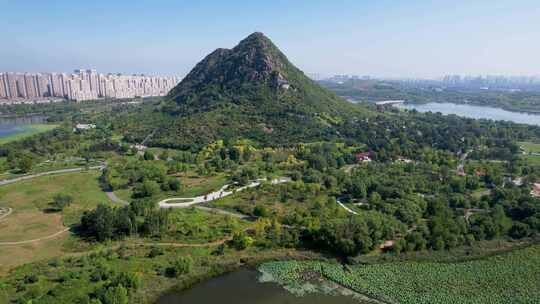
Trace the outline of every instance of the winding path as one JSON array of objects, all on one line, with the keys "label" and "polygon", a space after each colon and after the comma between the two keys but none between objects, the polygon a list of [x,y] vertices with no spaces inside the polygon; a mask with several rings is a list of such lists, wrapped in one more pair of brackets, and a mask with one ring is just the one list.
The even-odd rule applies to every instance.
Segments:
[{"label": "winding path", "polygon": [[201,206],[196,206],[195,208],[211,213],[219,214],[233,217],[244,220],[249,220],[253,218],[253,217],[248,215],[237,213],[231,212],[226,210]]},{"label": "winding path", "polygon": [[6,208],[1,208],[8,211],[7,212],[1,215],[0,216],[0,222],[8,216],[13,212],[13,209],[8,207]]},{"label": "winding path", "polygon": [[[245,186],[240,187],[234,190],[228,191],[227,190],[231,185],[229,184],[225,185],[217,191],[208,194],[195,197],[187,198],[170,198],[159,201],[158,204],[160,208],[188,208],[193,206],[199,204],[210,202],[233,194],[247,189],[252,188],[259,186],[263,182],[267,179],[259,179]],[[282,177],[280,178],[271,180],[270,183],[274,185],[277,184],[286,183],[291,181],[291,179],[286,177]],[[175,201],[184,201],[177,203],[172,203]]]},{"label": "winding path", "polygon": [[65,228],[65,229],[48,236],[46,236],[39,238],[30,240],[11,242],[0,242],[0,246],[20,245],[27,244],[35,243],[46,240],[52,239],[65,233],[69,231],[71,229],[69,228]]},{"label": "winding path", "polygon": [[[86,170],[102,170],[107,166],[103,165],[98,166],[73,168],[56,170],[27,175],[11,179],[3,180],[0,181],[0,186],[16,183],[22,181],[31,179],[43,176],[68,173],[79,172]],[[71,228],[66,228],[53,234],[35,239],[29,240],[9,242],[0,242],[0,246],[8,246],[30,244],[52,239],[57,237],[69,231]],[[0,222],[14,211],[10,208],[8,208],[9,210],[7,214],[0,215]]]},{"label": "winding path", "polygon": [[58,174],[77,172],[83,171],[88,169],[89,170],[103,170],[105,167],[105,165],[101,165],[97,166],[94,166],[86,168],[87,167],[72,168],[68,169],[64,169],[49,171],[33,174],[23,176],[11,179],[0,180],[0,186],[5,185],[16,183],[21,181],[35,178],[43,176]]},{"label": "winding path", "polygon": [[[158,203],[160,208],[187,208],[199,204],[208,202],[231,195],[237,192],[256,187],[267,179],[259,179],[245,186],[229,191],[226,190],[232,185],[226,185],[217,191],[208,194],[190,198],[171,198],[162,200]],[[20,177],[12,179],[0,181],[0,186],[14,183],[38,177],[56,174],[79,172],[88,168],[71,168],[44,172]],[[0,242],[0,246],[10,246],[30,244],[52,239],[57,237],[69,231],[70,227],[62,230],[50,235],[30,240],[7,242]],[[229,239],[218,240],[214,242],[198,244],[180,243],[141,243],[137,245],[150,246],[163,246],[186,247],[201,247],[219,245],[229,240]],[[247,219],[251,217],[235,213],[224,210],[206,207],[197,206],[198,209],[210,212],[227,215],[242,219]],[[129,203],[117,197],[113,192],[106,192],[106,194],[111,201],[120,204],[126,205]],[[272,184],[278,184],[290,182],[290,178],[283,177],[269,181]],[[90,170],[102,170],[107,166],[101,165],[99,166],[89,167]],[[12,209],[8,207],[8,212],[0,217],[0,221],[12,213]],[[175,203],[169,203],[177,200],[189,200],[189,202]]]}]

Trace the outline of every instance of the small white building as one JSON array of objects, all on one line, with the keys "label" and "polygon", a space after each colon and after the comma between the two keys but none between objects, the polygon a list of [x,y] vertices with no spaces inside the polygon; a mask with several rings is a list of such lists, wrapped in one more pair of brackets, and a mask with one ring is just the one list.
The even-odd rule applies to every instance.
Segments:
[{"label": "small white building", "polygon": [[96,128],[96,125],[94,124],[76,124],[74,131],[78,131],[94,129]]},{"label": "small white building", "polygon": [[534,183],[533,186],[531,193],[532,196],[535,197],[540,198],[540,183]]}]

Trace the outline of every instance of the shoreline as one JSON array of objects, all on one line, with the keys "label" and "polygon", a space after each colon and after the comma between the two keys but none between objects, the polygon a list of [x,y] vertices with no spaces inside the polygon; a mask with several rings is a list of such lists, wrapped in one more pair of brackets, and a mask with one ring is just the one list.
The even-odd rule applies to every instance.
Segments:
[{"label": "shoreline", "polygon": [[470,103],[460,102],[435,101],[420,102],[418,101],[407,101],[403,104],[408,105],[424,105],[432,103],[443,104],[467,105],[472,106],[497,109],[506,111],[514,113],[530,115],[535,116],[540,116],[540,109],[536,111],[520,109],[505,106],[493,105],[489,105],[471,102]]}]

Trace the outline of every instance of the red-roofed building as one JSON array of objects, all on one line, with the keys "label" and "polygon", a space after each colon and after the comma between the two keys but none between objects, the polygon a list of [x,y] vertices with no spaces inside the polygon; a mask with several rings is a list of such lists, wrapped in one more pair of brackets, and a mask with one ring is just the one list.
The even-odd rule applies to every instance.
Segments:
[{"label": "red-roofed building", "polygon": [[355,155],[357,162],[370,162],[373,155],[373,153],[371,152],[363,152],[359,153],[356,153]]}]

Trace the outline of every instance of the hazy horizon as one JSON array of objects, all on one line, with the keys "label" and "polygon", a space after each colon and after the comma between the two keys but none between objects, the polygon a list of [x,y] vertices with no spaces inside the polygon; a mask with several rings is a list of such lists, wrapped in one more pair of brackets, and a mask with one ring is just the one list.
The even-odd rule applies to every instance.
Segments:
[{"label": "hazy horizon", "polygon": [[436,78],[445,74],[529,76],[540,75],[540,45],[536,31],[540,26],[540,5],[535,1],[470,1],[458,0],[451,3],[433,3],[429,1],[412,1],[402,2],[383,0],[376,3],[362,3],[358,1],[294,1],[277,0],[270,4],[241,1],[226,3],[215,1],[200,1],[196,3],[169,0],[153,1],[148,0],[107,2],[102,0],[82,3],[64,0],[48,1],[8,1],[1,1],[0,24],[3,29],[0,34],[4,47],[0,49],[0,71],[29,72],[68,72],[79,67],[96,69],[101,72],[143,73],[161,75],[184,75],[207,54],[219,47],[231,48],[246,36],[255,31],[262,31],[287,55],[292,62],[307,73],[317,73],[323,76],[338,74],[368,75],[385,78]]}]

